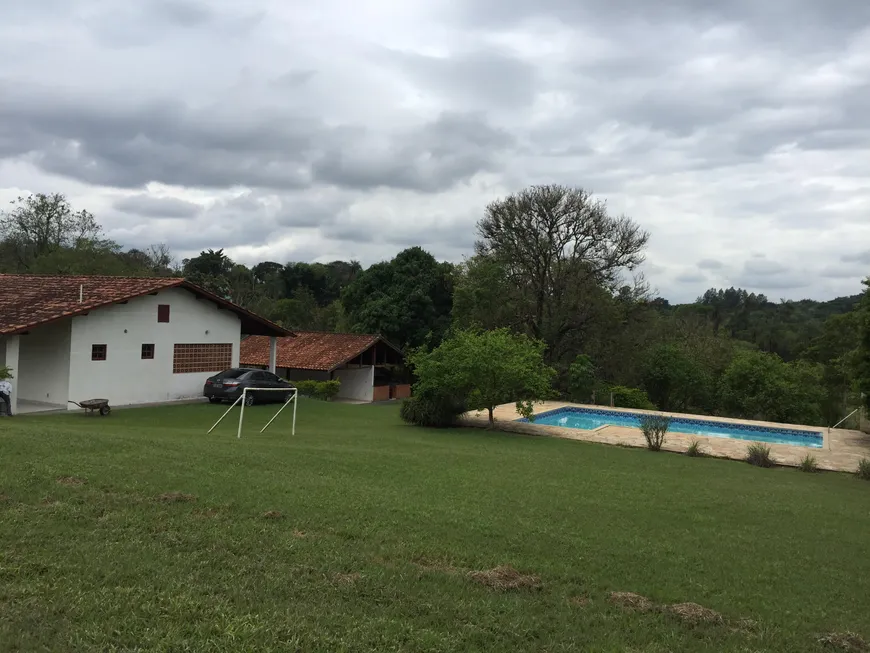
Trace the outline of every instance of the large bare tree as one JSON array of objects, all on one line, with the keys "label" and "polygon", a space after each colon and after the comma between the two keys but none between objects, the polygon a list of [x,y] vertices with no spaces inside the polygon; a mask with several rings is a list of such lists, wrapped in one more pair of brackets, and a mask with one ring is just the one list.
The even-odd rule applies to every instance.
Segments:
[{"label": "large bare tree", "polygon": [[504,287],[510,290],[510,300],[517,303],[514,314],[522,317],[529,334],[548,343],[550,360],[554,362],[563,355],[561,344],[569,339],[574,340],[591,318],[601,291],[616,293],[625,276],[644,261],[643,251],[650,235],[627,216],[610,216],[604,203],[594,199],[586,190],[558,185],[544,185],[531,187],[490,204],[478,225],[479,240],[476,245],[477,258],[489,260],[502,270]]}]

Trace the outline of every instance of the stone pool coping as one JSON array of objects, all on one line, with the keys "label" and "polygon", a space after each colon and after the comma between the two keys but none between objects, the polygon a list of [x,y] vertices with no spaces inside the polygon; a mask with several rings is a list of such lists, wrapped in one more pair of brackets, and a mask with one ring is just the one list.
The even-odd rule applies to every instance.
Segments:
[{"label": "stone pool coping", "polygon": [[[535,415],[563,408],[579,408],[638,414],[666,415],[677,418],[717,422],[729,422],[765,428],[785,429],[821,433],[823,437],[823,448],[767,443],[777,465],[798,466],[807,453],[815,457],[818,468],[831,471],[854,472],[862,458],[870,458],[870,436],[859,431],[716,417],[688,414],[660,412],[548,401],[535,404]],[[494,412],[496,430],[527,435],[552,437],[622,446],[645,448],[646,444],[641,431],[637,428],[606,425],[591,431],[566,427],[542,425],[531,422],[520,422],[513,403],[497,406]],[[663,450],[683,453],[694,439],[701,441],[701,449],[707,456],[737,460],[744,460],[749,441],[669,432]],[[463,424],[475,427],[488,427],[488,415],[486,411],[468,412],[460,418]]]}]

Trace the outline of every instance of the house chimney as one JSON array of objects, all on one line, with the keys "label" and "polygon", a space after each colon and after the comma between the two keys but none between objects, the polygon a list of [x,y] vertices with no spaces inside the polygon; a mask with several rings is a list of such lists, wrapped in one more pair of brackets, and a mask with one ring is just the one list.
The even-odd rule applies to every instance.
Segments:
[{"label": "house chimney", "polygon": [[80,284],[79,300],[79,304],[83,302],[83,284]]}]

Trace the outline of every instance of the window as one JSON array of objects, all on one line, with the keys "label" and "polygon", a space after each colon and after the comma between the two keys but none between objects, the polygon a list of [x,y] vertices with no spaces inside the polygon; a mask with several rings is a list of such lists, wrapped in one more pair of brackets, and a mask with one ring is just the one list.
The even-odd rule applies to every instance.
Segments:
[{"label": "window", "polygon": [[175,344],[173,354],[173,373],[219,372],[230,368],[232,364],[232,343],[223,343],[219,344]]},{"label": "window", "polygon": [[92,361],[105,361],[107,358],[107,345],[103,344],[93,344],[92,347]]},{"label": "window", "polygon": [[158,310],[158,317],[157,319],[158,323],[170,323],[170,305],[165,304],[161,304],[157,306]]},{"label": "window", "polygon": [[141,359],[154,359],[155,345],[153,344],[142,344],[141,349]]}]

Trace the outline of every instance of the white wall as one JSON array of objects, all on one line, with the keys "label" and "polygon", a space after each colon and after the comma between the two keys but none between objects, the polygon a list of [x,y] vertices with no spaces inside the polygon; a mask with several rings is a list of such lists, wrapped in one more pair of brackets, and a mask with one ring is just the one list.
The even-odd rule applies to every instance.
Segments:
[{"label": "white wall", "polygon": [[66,405],[69,397],[71,320],[67,319],[32,329],[28,334],[20,336],[18,368],[13,371],[19,399],[45,403]]},{"label": "white wall", "polygon": [[370,402],[373,398],[374,366],[359,368],[347,368],[335,370],[333,374],[335,379],[340,380],[341,384],[337,397],[342,398],[358,400]]},{"label": "white wall", "polygon": [[[118,304],[94,310],[87,315],[73,318],[71,331],[69,387],[70,399],[108,398],[112,405],[119,405],[168,401],[201,396],[204,380],[217,371],[185,374],[173,374],[173,353],[175,344],[209,344],[232,343],[232,366],[238,366],[241,325],[239,318],[232,312],[218,309],[212,302],[196,299],[194,295],[183,289],[171,288],[160,292],[156,295],[132,299],[126,304]],[[107,344],[107,361],[91,361],[92,344]],[[170,304],[170,322],[157,323],[157,308],[159,304]],[[155,358],[150,360],[141,360],[141,344],[155,344]]]}]

